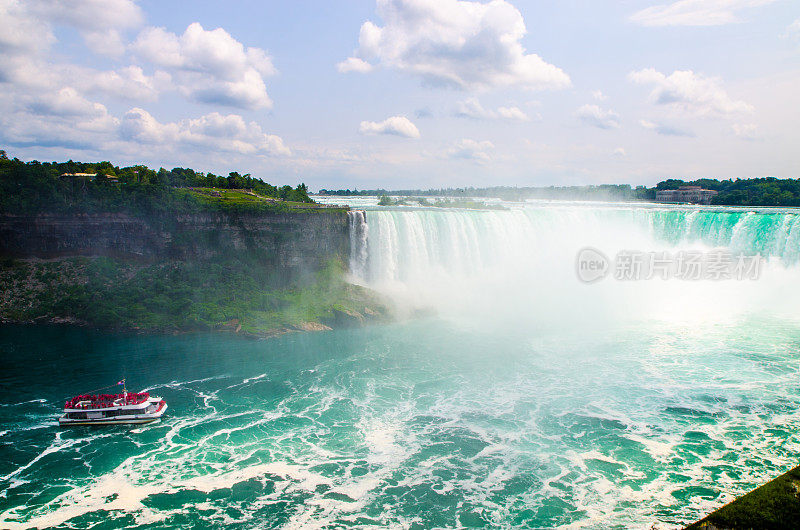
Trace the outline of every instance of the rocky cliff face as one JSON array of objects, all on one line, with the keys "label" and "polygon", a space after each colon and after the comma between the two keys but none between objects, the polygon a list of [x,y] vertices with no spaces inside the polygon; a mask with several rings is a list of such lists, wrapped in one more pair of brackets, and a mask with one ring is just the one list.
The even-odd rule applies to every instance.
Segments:
[{"label": "rocky cliff face", "polygon": [[331,259],[340,259],[346,263],[350,245],[346,210],[317,210],[300,212],[267,214],[196,214],[177,216],[136,217],[124,214],[86,214],[72,215],[0,216],[0,256],[50,258],[80,255],[94,255],[140,258],[148,260],[173,259],[181,260],[208,259],[234,256],[238,253],[245,253],[277,271],[294,274],[316,270]]}]

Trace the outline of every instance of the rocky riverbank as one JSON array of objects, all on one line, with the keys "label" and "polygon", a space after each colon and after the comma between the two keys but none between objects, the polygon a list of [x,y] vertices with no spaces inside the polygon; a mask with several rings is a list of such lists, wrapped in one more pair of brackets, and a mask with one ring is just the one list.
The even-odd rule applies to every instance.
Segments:
[{"label": "rocky riverbank", "polygon": [[42,323],[71,324],[125,331],[177,333],[204,330],[220,330],[258,337],[269,337],[292,332],[329,330],[333,328],[359,326],[392,319],[389,303],[368,289],[347,283],[341,262],[333,261],[305,280],[277,286],[268,272],[252,264],[229,260],[206,262],[173,261],[148,263],[104,257],[70,257],[44,260],[33,258],[23,260],[5,259],[0,264],[0,323]]},{"label": "rocky riverbank", "polygon": [[255,336],[268,336],[299,331],[317,331],[337,327],[356,326],[390,319],[391,311],[387,302],[371,290],[345,282],[346,271],[341,261],[334,259],[317,271],[287,283],[276,279],[271,269],[259,266],[257,262],[226,259],[207,261],[174,261],[144,262],[119,258],[78,256],[48,259],[6,259],[0,262],[0,321],[11,323],[67,323],[93,326],[105,329],[168,332],[223,330]]}]

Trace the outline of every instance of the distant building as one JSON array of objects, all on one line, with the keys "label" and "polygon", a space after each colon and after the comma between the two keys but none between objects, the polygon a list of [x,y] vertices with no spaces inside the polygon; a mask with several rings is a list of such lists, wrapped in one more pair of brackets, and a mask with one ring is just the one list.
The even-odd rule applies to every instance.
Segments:
[{"label": "distant building", "polygon": [[[98,175],[97,173],[65,173],[60,175],[60,178],[83,179],[90,181],[94,181]],[[106,175],[104,180],[108,183],[115,184],[119,183],[118,177],[114,176],[110,176]]]},{"label": "distant building", "polygon": [[705,204],[710,204],[712,198],[719,193],[717,191],[704,189],[699,186],[682,186],[675,190],[656,190],[656,202],[686,203]]},{"label": "distant building", "polygon": [[95,173],[65,173],[59,176],[62,178],[84,178],[89,180],[93,180],[98,175]]}]

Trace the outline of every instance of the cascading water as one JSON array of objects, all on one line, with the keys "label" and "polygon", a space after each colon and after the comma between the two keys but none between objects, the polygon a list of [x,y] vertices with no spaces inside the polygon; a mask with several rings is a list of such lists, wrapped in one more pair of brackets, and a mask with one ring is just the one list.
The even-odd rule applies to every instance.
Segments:
[{"label": "cascading water", "polygon": [[[781,301],[799,280],[800,216],[797,212],[698,209],[564,204],[503,210],[413,209],[368,210],[366,246],[354,245],[354,273],[360,280],[395,297],[402,305],[436,308],[441,315],[473,313],[482,322],[506,323],[524,318],[527,324],[549,322],[553,325],[593,325],[605,318],[631,320],[654,318],[662,320],[710,318],[763,310],[765,305],[788,314],[798,309]],[[579,282],[575,274],[576,254],[584,247],[593,247],[611,258],[623,251],[663,252],[724,250],[736,255],[760,255],[765,259],[760,281],[642,281],[626,283],[610,279],[591,288]]]},{"label": "cascading water", "polygon": [[580,246],[589,245],[622,248],[638,245],[650,248],[664,248],[698,244],[708,247],[724,247],[733,251],[776,258],[788,265],[796,263],[800,257],[800,215],[793,212],[770,213],[746,211],[729,211],[641,208],[617,208],[580,206],[515,209],[508,211],[456,210],[372,210],[367,213],[357,212],[361,221],[368,215],[369,236],[365,238],[366,229],[358,227],[358,243],[354,244],[352,262],[358,264],[354,274],[363,280],[375,282],[401,280],[443,272],[450,274],[478,274],[495,265],[522,260],[534,261],[544,253],[556,252],[563,247],[574,253]]},{"label": "cascading water", "polygon": [[367,249],[368,227],[366,220],[366,213],[362,210],[353,210],[348,212],[348,216],[350,243],[350,261],[349,266],[352,275],[357,278],[364,278],[366,274],[367,258]]}]

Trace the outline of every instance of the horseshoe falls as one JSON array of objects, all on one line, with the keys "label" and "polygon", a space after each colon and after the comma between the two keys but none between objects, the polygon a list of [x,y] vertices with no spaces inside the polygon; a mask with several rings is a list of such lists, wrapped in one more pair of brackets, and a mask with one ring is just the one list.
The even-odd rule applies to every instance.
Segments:
[{"label": "horseshoe falls", "polygon": [[[0,326],[0,492],[0,528],[119,528],[418,528],[451,527],[556,528],[679,528],[797,464],[800,453],[800,214],[793,210],[757,210],[557,202],[508,206],[506,210],[365,207],[350,214],[351,280],[383,293],[397,303],[398,321],[387,325],[288,335],[258,342],[226,334],[140,336],[62,327]],[[130,385],[164,396],[171,408],[161,423],[135,428],[58,430],[54,420],[75,379],[97,388],[118,379],[123,369]],[[639,252],[678,257],[688,253],[760,256],[758,274],[745,278],[619,278],[619,256]],[[591,284],[580,280],[575,259],[587,247],[608,260],[608,274]]]},{"label": "horseshoe falls", "polygon": [[[778,314],[791,319],[798,309],[791,295],[800,276],[796,266],[800,256],[800,215],[795,211],[639,207],[564,203],[499,211],[434,209],[408,210],[373,210],[353,213],[355,219],[363,219],[357,232],[359,241],[352,244],[351,270],[360,282],[390,294],[408,308],[434,308],[443,317],[458,315],[457,322],[480,320],[480,327],[517,325],[566,327],[573,330],[640,321],[658,322],[685,321],[693,323],[759,314]],[[762,257],[758,281],[614,281],[610,277],[594,286],[576,280],[576,254],[585,247],[598,249],[611,261],[619,252],[666,253],[676,259],[681,252],[717,252]]]}]

